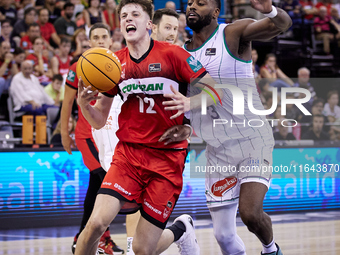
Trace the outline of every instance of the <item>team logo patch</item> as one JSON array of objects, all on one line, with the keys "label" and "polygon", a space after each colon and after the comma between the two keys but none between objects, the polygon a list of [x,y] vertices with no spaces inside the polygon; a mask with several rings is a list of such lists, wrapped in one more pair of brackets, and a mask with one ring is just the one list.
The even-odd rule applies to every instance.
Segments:
[{"label": "team logo patch", "polygon": [[192,56],[191,56],[186,60],[190,67],[195,73],[201,69],[203,67],[201,63]]},{"label": "team logo patch", "polygon": [[76,75],[74,71],[71,70],[70,69],[67,77],[67,81],[68,80],[72,82],[74,82],[75,78]]},{"label": "team logo patch", "polygon": [[263,160],[265,164],[269,166],[270,164],[268,160],[265,159]]},{"label": "team logo patch", "polygon": [[161,70],[161,64],[159,63],[152,63],[154,64],[149,64],[149,72],[160,72]]},{"label": "team logo patch", "polygon": [[172,204],[173,205],[171,201],[168,201],[167,206],[168,208],[172,208]]},{"label": "team logo patch", "polygon": [[211,56],[216,55],[216,48],[207,48],[205,54],[207,56]]},{"label": "team logo patch", "polygon": [[233,177],[228,177],[222,180],[218,181],[213,184],[211,188],[211,192],[214,196],[218,197],[222,197],[224,193],[225,193],[231,189],[236,186],[237,182],[237,178],[232,176]]}]

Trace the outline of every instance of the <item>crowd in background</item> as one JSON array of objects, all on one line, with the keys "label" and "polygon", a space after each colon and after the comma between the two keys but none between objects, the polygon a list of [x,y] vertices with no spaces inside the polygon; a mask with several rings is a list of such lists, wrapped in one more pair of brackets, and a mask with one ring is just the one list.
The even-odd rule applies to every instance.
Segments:
[{"label": "crowd in background", "polygon": [[[73,0],[69,1],[47,0],[0,0],[0,20],[1,24],[0,47],[0,98],[12,97],[14,110],[33,115],[46,115],[47,109],[52,108],[60,109],[64,95],[64,86],[70,65],[76,61],[83,52],[90,48],[88,40],[88,31],[93,24],[101,22],[110,27],[113,42],[111,50],[115,52],[126,46],[119,25],[119,19],[116,8],[118,4],[113,0]],[[297,70],[297,79],[291,80],[277,64],[275,54],[268,52],[262,65],[257,64],[258,55],[255,48],[252,53],[253,69],[259,93],[265,109],[270,109],[273,101],[273,88],[277,89],[279,93],[283,87],[298,87],[308,89],[312,95],[312,99],[303,105],[311,112],[313,116],[306,116],[294,105],[287,105],[286,115],[281,115],[280,96],[278,98],[278,107],[268,118],[278,120],[273,128],[275,140],[298,140],[302,139],[323,140],[340,140],[340,112],[338,91],[329,91],[326,98],[320,98],[316,93],[310,79],[312,75],[306,67],[302,67]],[[340,3],[333,4],[328,0],[321,0],[317,2],[306,0],[284,0],[281,4],[282,8],[288,12],[295,24],[302,22],[312,24],[317,39],[323,40],[325,55],[331,52],[330,44],[333,40],[340,44]],[[186,25],[185,13],[181,13],[179,19],[178,36],[176,44],[183,46],[184,42],[190,38],[191,34]],[[297,120],[299,124],[289,128],[287,124],[282,124],[284,119],[290,119]],[[56,137],[51,140],[60,142],[58,132],[60,124],[57,119],[54,124]],[[302,93],[287,94],[287,98],[298,98],[303,97]],[[70,132],[74,131],[76,115],[70,121]],[[176,10],[175,4],[169,0],[165,7]],[[6,107],[6,100],[0,100],[1,107]],[[2,116],[2,120],[6,121],[6,117]]]}]

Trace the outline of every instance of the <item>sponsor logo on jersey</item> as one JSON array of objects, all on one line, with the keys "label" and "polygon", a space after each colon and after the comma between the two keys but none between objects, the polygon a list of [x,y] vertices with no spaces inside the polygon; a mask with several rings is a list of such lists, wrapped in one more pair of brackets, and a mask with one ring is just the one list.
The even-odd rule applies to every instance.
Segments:
[{"label": "sponsor logo on jersey", "polygon": [[144,199],[144,204],[152,211],[159,215],[163,214],[162,213],[162,212],[155,208],[151,205],[145,200]]},{"label": "sponsor logo on jersey", "polygon": [[74,82],[75,78],[76,75],[74,71],[71,70],[70,69],[67,77],[67,81],[68,80],[72,82]]},{"label": "sponsor logo on jersey", "polygon": [[114,188],[118,189],[120,191],[129,196],[131,196],[131,193],[127,191],[122,187],[118,184],[116,182],[114,185]]},{"label": "sponsor logo on jersey", "polygon": [[201,69],[203,67],[201,63],[192,56],[191,56],[186,60],[190,67],[195,73]]},{"label": "sponsor logo on jersey", "polygon": [[216,48],[207,48],[205,54],[207,56],[211,56],[216,55]]},{"label": "sponsor logo on jersey", "polygon": [[173,205],[171,201],[168,201],[167,206],[168,208],[172,208],[172,204]]},{"label": "sponsor logo on jersey", "polygon": [[163,218],[166,219],[169,215],[171,211],[171,209],[168,209],[166,206],[163,212]]},{"label": "sponsor logo on jersey", "polygon": [[160,72],[161,70],[161,64],[159,63],[152,63],[154,64],[149,64],[149,72]]},{"label": "sponsor logo on jersey", "polygon": [[218,181],[213,184],[211,188],[211,192],[214,196],[218,197],[222,197],[224,193],[225,193],[231,189],[236,186],[237,182],[237,178],[232,176],[233,177],[228,177],[222,180]]},{"label": "sponsor logo on jersey", "polygon": [[138,90],[145,91],[162,91],[163,89],[163,83],[158,83],[152,84],[152,83],[147,85],[143,84],[130,84],[125,86],[121,89],[123,93],[125,93],[133,91],[140,91]]}]

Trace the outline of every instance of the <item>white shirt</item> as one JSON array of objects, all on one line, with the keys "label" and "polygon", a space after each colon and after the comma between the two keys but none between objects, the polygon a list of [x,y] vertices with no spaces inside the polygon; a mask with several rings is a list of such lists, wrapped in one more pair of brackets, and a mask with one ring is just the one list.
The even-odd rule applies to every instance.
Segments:
[{"label": "white shirt", "polygon": [[13,98],[14,108],[15,111],[20,110],[21,107],[27,105],[31,100],[35,101],[39,105],[45,104],[50,105],[54,105],[54,100],[47,95],[42,85],[40,85],[38,78],[31,73],[30,78],[25,78],[22,72],[20,72],[14,76],[11,83],[10,90],[10,94]]},{"label": "white shirt", "polygon": [[326,103],[324,107],[323,115],[324,114],[326,116],[332,116],[336,118],[336,119],[340,118],[340,107],[336,105],[334,108],[334,112],[332,112],[330,108],[329,103]]}]

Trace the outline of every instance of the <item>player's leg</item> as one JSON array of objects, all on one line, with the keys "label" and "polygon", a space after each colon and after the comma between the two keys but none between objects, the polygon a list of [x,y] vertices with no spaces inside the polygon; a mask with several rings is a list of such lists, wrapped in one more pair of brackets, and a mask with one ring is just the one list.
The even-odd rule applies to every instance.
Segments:
[{"label": "player's leg", "polygon": [[135,235],[137,225],[140,218],[140,213],[139,211],[133,214],[130,214],[126,216],[126,223],[127,241],[127,249],[126,251],[127,255],[133,255],[132,244],[133,240],[133,236]]},{"label": "player's leg", "polygon": [[223,255],[227,255],[231,254],[236,255],[246,255],[245,249],[245,245],[241,239],[237,234],[236,227],[236,216],[238,207],[238,203],[236,201],[235,203],[229,204],[222,206],[209,208],[213,223],[214,235],[221,249]]},{"label": "player's leg", "polygon": [[241,184],[239,211],[242,220],[247,227],[249,231],[255,234],[263,244],[263,249],[262,254],[269,254],[278,255],[282,254],[280,248],[276,245],[274,240],[273,235],[272,223],[270,218],[263,210],[263,200],[268,188],[265,184],[257,182],[248,182]]},{"label": "player's leg", "polygon": [[109,225],[116,216],[120,210],[124,203],[111,195],[99,194],[97,197],[93,211],[89,220],[87,223],[85,228],[80,235],[77,242],[77,247],[75,253],[77,255],[91,255],[95,254],[97,249],[99,240],[102,235],[105,231]]}]

